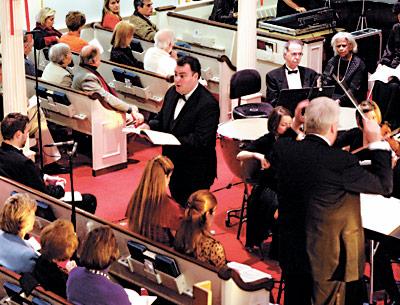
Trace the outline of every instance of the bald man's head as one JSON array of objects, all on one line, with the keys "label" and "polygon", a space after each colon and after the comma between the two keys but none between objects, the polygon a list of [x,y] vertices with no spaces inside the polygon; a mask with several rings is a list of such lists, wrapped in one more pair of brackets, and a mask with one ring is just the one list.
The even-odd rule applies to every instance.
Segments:
[{"label": "bald man's head", "polygon": [[100,51],[98,47],[90,45],[83,47],[80,54],[80,64],[87,65],[89,65],[97,67],[100,65]]}]

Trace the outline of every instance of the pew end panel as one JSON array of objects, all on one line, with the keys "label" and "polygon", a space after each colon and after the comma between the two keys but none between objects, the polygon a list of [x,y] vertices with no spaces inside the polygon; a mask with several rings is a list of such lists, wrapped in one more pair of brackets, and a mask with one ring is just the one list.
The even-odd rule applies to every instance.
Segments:
[{"label": "pew end panel", "polygon": [[[84,134],[92,136],[92,172],[93,176],[100,175],[110,171],[125,168],[127,167],[127,142],[126,135],[121,131],[125,126],[125,114],[120,113],[111,109],[102,99],[100,95],[84,93],[70,88],[62,87],[52,83],[40,80],[39,85],[51,91],[57,91],[65,93],[76,114],[70,117],[57,112],[52,111],[52,108],[42,108],[48,120],[59,125],[68,127]],[[28,94],[35,94],[35,81],[33,77],[27,76],[27,88]],[[43,106],[47,106],[44,102]]]},{"label": "pew end panel", "polygon": [[91,107],[91,119],[92,151],[92,172],[93,176],[97,176],[113,170],[121,169],[127,167],[127,139],[126,134],[121,131],[126,125],[126,115],[122,113],[112,110],[108,110],[104,107],[106,104],[102,99],[99,94],[90,95],[90,99],[94,99],[90,105]]}]

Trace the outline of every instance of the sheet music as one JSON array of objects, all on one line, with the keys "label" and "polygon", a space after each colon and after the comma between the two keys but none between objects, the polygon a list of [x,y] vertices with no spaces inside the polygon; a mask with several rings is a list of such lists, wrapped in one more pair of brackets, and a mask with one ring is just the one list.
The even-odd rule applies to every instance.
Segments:
[{"label": "sheet music", "polygon": [[235,262],[230,262],[226,265],[230,268],[236,270],[239,274],[242,280],[247,283],[256,281],[262,279],[266,278],[270,279],[273,277],[269,274],[253,268],[250,266],[243,264]]},{"label": "sheet music", "polygon": [[379,65],[374,73],[369,77],[369,81],[374,81],[378,80],[384,82],[384,83],[388,83],[389,82],[389,78],[394,76],[400,79],[400,64],[396,69],[392,68],[391,68],[385,65]]},{"label": "sheet music", "polygon": [[142,129],[136,128],[133,126],[128,126],[124,128],[121,130],[125,133],[135,133],[139,135],[143,135],[147,136],[148,140],[152,143],[156,145],[182,145],[179,141],[173,134],[156,131],[147,129]]},{"label": "sheet music", "polygon": [[360,198],[361,204],[361,213],[363,225],[364,228],[383,234],[392,236],[400,239],[399,229],[400,225],[400,200],[394,197],[388,198],[378,195],[365,194],[361,194]]}]

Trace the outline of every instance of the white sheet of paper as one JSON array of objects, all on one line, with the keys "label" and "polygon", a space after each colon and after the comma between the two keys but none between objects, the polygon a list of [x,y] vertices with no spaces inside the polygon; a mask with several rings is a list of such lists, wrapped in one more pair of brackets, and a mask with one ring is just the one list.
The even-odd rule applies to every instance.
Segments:
[{"label": "white sheet of paper", "polygon": [[[63,196],[60,200],[70,202],[72,201],[72,193],[70,192],[65,192],[64,198]],[[77,201],[82,201],[82,196],[80,192],[76,191],[74,191],[74,200]]]},{"label": "white sheet of paper", "polygon": [[150,305],[158,298],[155,296],[140,296],[136,291],[129,289],[125,288],[125,290],[132,305]]},{"label": "white sheet of paper", "polygon": [[378,195],[365,194],[361,194],[360,198],[361,204],[361,212],[363,227],[370,230],[387,235],[389,235],[400,226],[400,200],[394,197],[388,198]]},{"label": "white sheet of paper", "polygon": [[153,144],[158,145],[181,145],[181,144],[177,138],[173,135],[169,133],[167,133],[146,129],[140,129],[136,128],[133,126],[128,126],[124,128],[123,127],[122,132],[127,133],[134,133],[140,135],[146,135]]},{"label": "white sheet of paper", "polygon": [[253,268],[247,265],[238,263],[236,262],[230,262],[226,265],[230,268],[236,270],[239,274],[242,280],[247,283],[256,281],[262,279],[266,278],[270,279],[273,277],[269,274]]}]

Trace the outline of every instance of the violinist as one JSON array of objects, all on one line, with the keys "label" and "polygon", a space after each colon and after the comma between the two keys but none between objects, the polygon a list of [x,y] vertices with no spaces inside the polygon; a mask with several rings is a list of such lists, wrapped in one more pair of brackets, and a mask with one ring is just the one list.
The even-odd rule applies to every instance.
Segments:
[{"label": "violinist", "polygon": [[[343,148],[348,147],[350,152],[357,155],[360,160],[365,160],[369,159],[368,156],[367,143],[362,131],[363,127],[362,118],[359,112],[357,110],[356,115],[356,120],[358,127],[345,131],[339,132],[336,140],[333,146]],[[382,117],[380,109],[376,102],[372,101],[364,101],[357,106],[364,114],[368,119],[376,121],[380,125],[382,121]],[[396,155],[399,155],[400,151],[400,144],[394,139],[392,137],[393,132],[391,131],[390,126],[386,121],[385,123],[381,125],[381,133],[383,137],[389,144],[391,148]]]},{"label": "violinist", "polygon": [[[351,129],[346,131],[340,131],[334,144],[335,147],[346,148],[351,152],[356,152],[357,157],[361,160],[365,160],[368,159],[368,149],[360,149],[368,144],[365,139],[363,135],[363,126],[362,117],[358,111],[355,112],[356,117],[357,127]],[[358,106],[361,111],[368,119],[376,121],[379,125],[381,122],[381,115],[380,110],[376,103],[371,101],[362,101]]]}]

